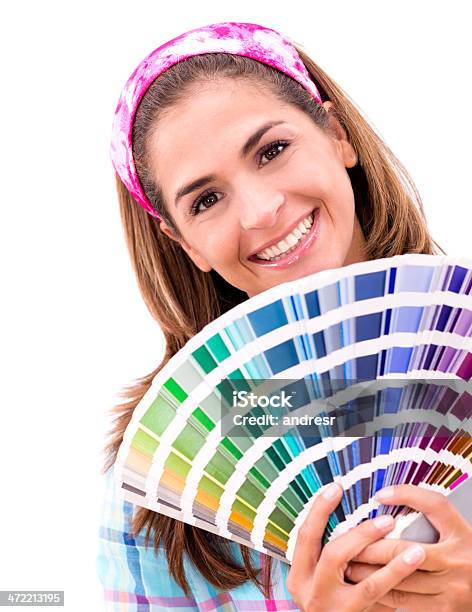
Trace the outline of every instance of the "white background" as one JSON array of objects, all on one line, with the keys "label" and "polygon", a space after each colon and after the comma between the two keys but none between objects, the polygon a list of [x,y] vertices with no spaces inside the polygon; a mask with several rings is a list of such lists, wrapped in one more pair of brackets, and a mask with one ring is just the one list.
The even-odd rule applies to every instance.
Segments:
[{"label": "white background", "polygon": [[121,88],[136,64],[156,46],[188,29],[219,21],[251,21],[277,29],[303,45],[317,62],[350,94],[413,176],[422,196],[433,235],[448,253],[470,255],[471,204],[470,39],[470,20],[466,15],[467,2],[421,2],[404,1],[308,2],[201,1],[197,2],[83,1],[79,2],[19,2],[2,4],[0,39],[2,64],[1,125],[1,315],[2,397],[0,458],[2,494],[1,517],[0,589],[64,589],[69,610],[101,610],[101,593],[95,570],[101,489],[100,468],[107,414],[121,386],[149,372],[159,362],[161,335],[139,296],[123,240],[108,149],[113,114]]}]

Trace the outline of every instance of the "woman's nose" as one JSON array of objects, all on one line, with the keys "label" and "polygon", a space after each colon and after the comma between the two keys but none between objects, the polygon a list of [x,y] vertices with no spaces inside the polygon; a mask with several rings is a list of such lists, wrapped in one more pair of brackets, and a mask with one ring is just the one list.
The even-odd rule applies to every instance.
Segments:
[{"label": "woman's nose", "polygon": [[247,189],[240,196],[240,204],[238,207],[240,214],[240,224],[243,229],[252,229],[270,227],[276,223],[279,210],[284,203],[284,193],[262,189],[256,191],[252,189],[249,193]]}]

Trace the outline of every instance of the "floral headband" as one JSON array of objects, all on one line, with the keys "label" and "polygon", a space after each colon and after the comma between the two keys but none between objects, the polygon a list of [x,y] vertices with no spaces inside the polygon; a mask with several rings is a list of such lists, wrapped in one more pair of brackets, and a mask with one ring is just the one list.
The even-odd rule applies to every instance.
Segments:
[{"label": "floral headband", "polygon": [[132,151],[132,130],[135,114],[143,95],[156,78],[173,65],[189,57],[206,53],[221,52],[248,57],[275,68],[296,80],[321,104],[321,97],[292,43],[276,31],[256,24],[232,22],[224,22],[201,27],[187,32],[165,43],[149,54],[138,66],[130,76],[123,89],[116,109],[112,131],[111,156],[113,166],[133,198],[151,215],[161,219],[144,193],[136,171]]}]

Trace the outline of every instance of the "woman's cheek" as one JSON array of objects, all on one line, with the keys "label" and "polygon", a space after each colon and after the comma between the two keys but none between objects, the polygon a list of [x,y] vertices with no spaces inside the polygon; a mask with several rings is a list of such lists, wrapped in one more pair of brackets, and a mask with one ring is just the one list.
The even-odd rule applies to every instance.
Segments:
[{"label": "woman's cheek", "polygon": [[323,167],[316,165],[301,166],[297,164],[290,171],[286,178],[287,192],[292,194],[302,201],[312,201],[314,206],[322,204],[327,205],[328,202],[334,201],[342,195],[344,198],[346,189],[343,179],[329,163]]},{"label": "woman's cheek", "polygon": [[205,256],[215,270],[223,269],[228,270],[235,266],[239,260],[239,243],[237,238],[225,227],[217,227],[208,231],[206,236],[202,238],[202,244],[205,244]]},{"label": "woman's cheek", "polygon": [[350,181],[347,175],[347,180],[341,175],[337,175],[336,180],[337,188],[331,190],[325,195],[324,202],[326,212],[330,220],[337,235],[350,242],[354,230],[355,212],[355,200]]}]

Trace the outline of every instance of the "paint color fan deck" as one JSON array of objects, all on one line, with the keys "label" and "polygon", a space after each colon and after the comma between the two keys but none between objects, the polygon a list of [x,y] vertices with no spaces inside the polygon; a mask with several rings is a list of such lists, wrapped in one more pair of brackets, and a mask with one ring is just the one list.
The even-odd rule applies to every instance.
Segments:
[{"label": "paint color fan deck", "polygon": [[311,275],[273,288],[243,302],[205,327],[161,369],[133,414],[117,456],[114,473],[124,499],[246,545],[291,563],[298,531],[317,495],[333,480],[344,486],[343,500],[330,518],[324,541],[336,537],[358,523],[379,513],[393,513],[397,520],[396,534],[410,524],[415,515],[407,508],[382,507],[372,499],[377,491],[388,484],[409,483],[441,491],[446,495],[458,489],[472,476],[471,416],[472,336],[472,261],[464,258],[412,254],[360,263]]}]

